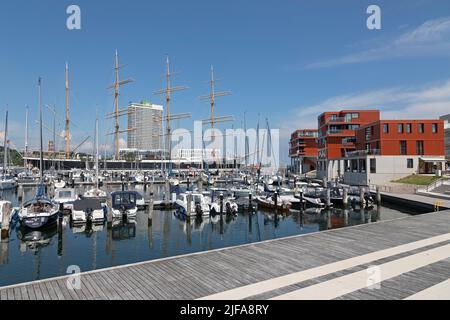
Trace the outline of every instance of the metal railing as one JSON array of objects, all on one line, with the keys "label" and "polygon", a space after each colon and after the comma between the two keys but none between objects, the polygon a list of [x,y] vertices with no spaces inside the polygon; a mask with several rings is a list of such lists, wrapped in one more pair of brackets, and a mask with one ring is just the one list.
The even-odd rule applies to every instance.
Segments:
[{"label": "metal railing", "polygon": [[444,185],[446,185],[450,184],[450,181],[447,179],[444,178],[437,180],[427,186],[419,188],[417,191],[418,192],[430,192]]}]

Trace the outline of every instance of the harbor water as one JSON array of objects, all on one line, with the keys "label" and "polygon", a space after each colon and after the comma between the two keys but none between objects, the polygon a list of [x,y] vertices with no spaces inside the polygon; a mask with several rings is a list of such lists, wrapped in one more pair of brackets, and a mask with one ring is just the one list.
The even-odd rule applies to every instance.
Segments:
[{"label": "harbor water", "polygon": [[[145,210],[138,213],[136,220],[117,223],[109,231],[106,225],[95,226],[85,225],[76,227],[71,225],[67,215],[59,224],[44,230],[34,231],[27,230],[17,225],[11,230],[9,239],[3,240],[0,244],[0,286],[4,286],[65,275],[74,268],[82,272],[145,261],[275,239],[290,236],[299,235],[356,225],[400,218],[413,214],[425,213],[398,208],[383,206],[369,210],[345,210],[336,208],[328,210],[308,209],[304,212],[293,211],[287,214],[277,215],[271,212],[258,211],[254,214],[241,213],[236,217],[226,216],[204,217],[186,222],[185,218],[172,211],[154,211],[152,225],[148,224],[148,214]],[[13,206],[19,206],[19,194],[24,202],[35,195],[34,188],[22,189],[17,191],[5,192],[0,197],[13,202]],[[135,188],[148,200],[149,190],[144,191],[142,185]],[[117,191],[121,187],[109,187],[108,192]],[[84,192],[84,188],[78,188],[80,195]],[[155,194],[163,193],[159,188]]]}]

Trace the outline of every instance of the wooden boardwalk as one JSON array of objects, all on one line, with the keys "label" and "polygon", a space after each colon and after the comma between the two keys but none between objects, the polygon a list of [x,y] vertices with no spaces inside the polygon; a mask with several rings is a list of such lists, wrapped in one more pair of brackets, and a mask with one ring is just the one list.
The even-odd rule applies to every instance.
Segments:
[{"label": "wooden boardwalk", "polygon": [[67,287],[68,276],[8,287],[0,288],[0,299],[61,300],[86,299],[119,300],[139,299],[160,300],[164,299],[177,300],[212,299],[216,300],[255,299],[418,299],[437,298],[450,299],[450,214],[450,210],[437,213],[411,217],[299,236],[230,248],[83,273],[80,277],[81,288],[73,291]]}]

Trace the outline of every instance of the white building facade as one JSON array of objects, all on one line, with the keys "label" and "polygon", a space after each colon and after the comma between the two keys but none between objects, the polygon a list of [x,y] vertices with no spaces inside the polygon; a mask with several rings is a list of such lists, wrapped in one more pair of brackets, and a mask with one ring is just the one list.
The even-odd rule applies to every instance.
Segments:
[{"label": "white building facade", "polygon": [[158,152],[164,149],[163,144],[163,106],[157,105],[147,102],[143,102],[141,103],[131,103],[128,108],[128,133],[127,148],[136,150],[154,152]]}]

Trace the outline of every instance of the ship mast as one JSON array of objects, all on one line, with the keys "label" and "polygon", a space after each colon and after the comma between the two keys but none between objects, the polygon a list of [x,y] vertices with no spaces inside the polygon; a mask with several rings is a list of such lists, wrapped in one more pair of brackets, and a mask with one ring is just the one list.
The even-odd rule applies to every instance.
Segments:
[{"label": "ship mast", "polygon": [[186,90],[189,88],[184,86],[171,87],[171,77],[178,73],[171,72],[170,61],[167,55],[166,62],[166,75],[165,73],[166,80],[166,88],[159,91],[155,92],[155,94],[160,95],[165,95],[166,101],[166,114],[165,118],[166,126],[166,136],[165,134],[167,152],[169,163],[169,169],[170,173],[172,169],[171,163],[172,157],[172,134],[171,121],[176,120],[180,120],[190,118],[191,116],[189,113],[174,115],[171,114],[171,109],[172,93],[175,92]]},{"label": "ship mast", "polygon": [[119,121],[120,117],[128,114],[128,110],[120,110],[119,106],[120,86],[130,83],[134,81],[133,79],[129,79],[120,81],[119,71],[123,66],[119,66],[119,57],[117,49],[115,55],[115,83],[107,89],[114,89],[114,93],[115,101],[114,103],[115,109],[114,113],[107,115],[107,119],[114,118],[115,120],[115,130],[113,134],[109,134],[115,136],[115,159],[120,161],[120,134],[128,132],[133,130],[126,130],[120,131],[120,123]]},{"label": "ship mast", "polygon": [[68,63],[66,63],[65,72],[65,81],[66,101],[66,117],[65,132],[65,136],[66,148],[65,146],[66,152],[66,158],[69,159],[71,155],[71,151],[70,130],[70,115],[69,94],[69,68]]},{"label": "ship mast", "polygon": [[[216,99],[221,97],[230,96],[232,93],[228,91],[224,92],[216,92],[216,82],[220,80],[215,78],[215,73],[214,68],[215,67],[211,66],[211,79],[208,81],[210,85],[210,95],[205,95],[200,97],[200,100],[205,101],[209,101],[211,108],[211,114],[210,118],[202,121],[203,125],[211,125],[212,133],[211,142],[214,146],[215,137],[214,130],[217,123],[229,122],[234,121],[234,116],[216,117],[215,113],[216,103]],[[215,158],[215,150],[213,150],[213,158]]]}]

